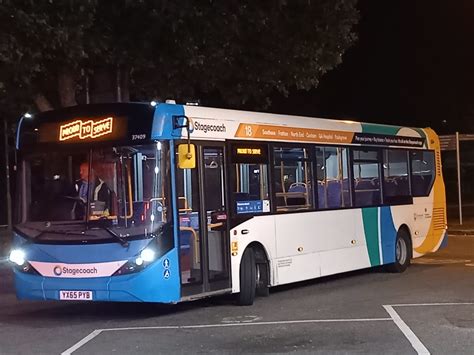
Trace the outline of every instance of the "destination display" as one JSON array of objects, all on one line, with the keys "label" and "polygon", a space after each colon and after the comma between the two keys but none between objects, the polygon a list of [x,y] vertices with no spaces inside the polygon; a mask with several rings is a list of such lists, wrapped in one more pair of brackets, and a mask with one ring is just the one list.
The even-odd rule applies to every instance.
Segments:
[{"label": "destination display", "polygon": [[244,138],[278,140],[319,143],[348,144],[356,144],[386,146],[393,146],[414,147],[423,148],[426,139],[419,137],[401,136],[344,131],[340,131],[319,129],[255,124],[240,123],[236,133],[234,137]]},{"label": "destination display", "polygon": [[266,144],[239,143],[237,143],[232,145],[231,150],[232,163],[255,163],[253,164],[265,163],[267,162],[268,152],[268,148]]},{"label": "destination display", "polygon": [[259,148],[237,148],[237,154],[242,155],[261,155],[262,153],[261,149]]},{"label": "destination display", "polygon": [[67,143],[83,143],[95,141],[107,141],[111,140],[115,141],[127,138],[127,120],[123,117],[119,117],[107,116],[109,117],[86,118],[82,118],[64,122],[46,122],[42,124],[37,128],[39,135],[39,143],[50,143],[54,142]]},{"label": "destination display", "polygon": [[75,138],[84,139],[95,139],[105,135],[109,135],[113,133],[114,121],[114,117],[108,117],[99,121],[88,120],[86,121],[78,120],[59,126],[59,140],[64,141]]},{"label": "destination display", "polygon": [[55,149],[59,146],[94,145],[95,143],[102,144],[107,142],[119,145],[143,144],[151,141],[152,126],[155,108],[148,104],[132,103],[111,103],[105,104],[78,105],[57,110],[47,111],[34,114],[31,118],[23,119],[21,123],[19,146],[28,150],[35,149],[40,145],[42,149]]}]

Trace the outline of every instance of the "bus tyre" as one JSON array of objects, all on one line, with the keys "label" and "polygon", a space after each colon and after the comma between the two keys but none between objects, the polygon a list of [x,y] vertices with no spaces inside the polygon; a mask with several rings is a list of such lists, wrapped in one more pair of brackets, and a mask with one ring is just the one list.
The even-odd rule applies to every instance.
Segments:
[{"label": "bus tyre", "polygon": [[407,231],[403,229],[400,229],[397,234],[396,242],[395,247],[395,262],[391,264],[387,265],[387,271],[395,273],[400,273],[405,271],[410,264],[411,254],[411,246],[410,237]]},{"label": "bus tyre", "polygon": [[244,252],[240,265],[240,292],[238,295],[238,305],[252,305],[254,301],[256,292],[256,263],[254,250],[251,248],[247,248]]}]

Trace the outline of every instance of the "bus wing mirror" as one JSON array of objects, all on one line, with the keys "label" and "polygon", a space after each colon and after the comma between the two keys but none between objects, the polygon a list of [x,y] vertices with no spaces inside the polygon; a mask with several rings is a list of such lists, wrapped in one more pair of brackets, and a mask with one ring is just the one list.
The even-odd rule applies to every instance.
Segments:
[{"label": "bus wing mirror", "polygon": [[195,146],[192,144],[181,144],[179,145],[178,146],[178,167],[181,169],[192,169],[196,167],[196,161]]}]

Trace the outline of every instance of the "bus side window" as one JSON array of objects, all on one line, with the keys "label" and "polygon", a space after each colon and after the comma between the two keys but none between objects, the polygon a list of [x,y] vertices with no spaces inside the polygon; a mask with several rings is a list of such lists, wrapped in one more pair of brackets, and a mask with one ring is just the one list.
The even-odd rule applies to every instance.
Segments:
[{"label": "bus side window", "polygon": [[424,196],[428,196],[431,190],[434,180],[435,174],[434,151],[411,151],[411,177],[412,195],[415,197]]},{"label": "bus side window", "polygon": [[238,214],[245,213],[259,213],[270,212],[270,204],[268,188],[268,172],[267,174],[268,164],[248,164],[242,163],[240,164],[234,164],[231,169],[233,174],[232,191],[234,206],[234,213]]},{"label": "bus side window", "polygon": [[268,147],[266,144],[254,143],[235,143],[230,146],[231,152],[230,181],[232,210],[233,214],[257,214],[270,212],[269,180],[268,175]]},{"label": "bus side window", "polygon": [[408,153],[406,150],[396,149],[385,149],[383,152],[383,181],[384,203],[408,203],[411,199],[410,195],[411,195],[409,183],[408,171]]},{"label": "bus side window", "polygon": [[273,153],[274,155],[274,173],[273,177],[275,182],[275,191],[277,206],[277,211],[283,211],[307,209],[312,209],[312,200],[311,183],[312,179],[311,172],[311,165],[306,148],[274,147]]},{"label": "bus side window", "polygon": [[376,206],[381,204],[381,195],[380,166],[381,164],[378,150],[373,150],[356,149],[352,150],[353,158],[354,183],[355,205],[357,207]]},{"label": "bus side window", "polygon": [[316,147],[315,153],[316,161],[316,175],[318,203],[318,209],[325,209],[327,208],[332,209],[338,208],[351,207],[352,203],[348,170],[348,163],[347,148],[327,147]]}]

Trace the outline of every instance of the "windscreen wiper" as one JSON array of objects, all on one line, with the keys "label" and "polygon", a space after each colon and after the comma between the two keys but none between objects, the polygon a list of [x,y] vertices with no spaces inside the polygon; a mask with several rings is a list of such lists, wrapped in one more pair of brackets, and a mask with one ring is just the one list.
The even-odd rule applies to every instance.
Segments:
[{"label": "windscreen wiper", "polygon": [[78,236],[87,237],[96,237],[95,235],[87,234],[83,232],[79,233],[75,232],[71,232],[66,230],[45,230],[36,228],[28,227],[24,227],[24,228],[32,230],[33,230],[40,233],[34,237],[36,238],[40,238],[43,234],[47,234],[47,233],[51,234],[64,235]]},{"label": "windscreen wiper", "polygon": [[126,239],[119,235],[109,228],[105,226],[103,226],[97,225],[99,226],[94,226],[106,231],[118,241],[123,247],[127,247],[129,246],[129,242]]}]

